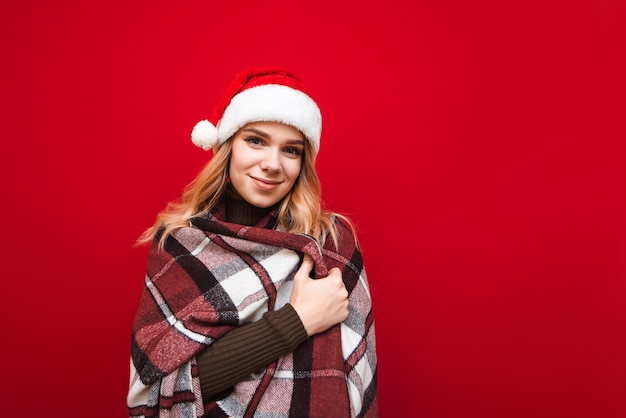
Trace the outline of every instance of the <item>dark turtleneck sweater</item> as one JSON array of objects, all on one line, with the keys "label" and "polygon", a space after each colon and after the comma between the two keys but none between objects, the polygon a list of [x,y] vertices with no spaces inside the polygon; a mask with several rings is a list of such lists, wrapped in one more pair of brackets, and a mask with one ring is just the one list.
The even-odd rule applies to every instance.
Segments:
[{"label": "dark turtleneck sweater", "polygon": [[[308,338],[306,331],[297,313],[289,303],[278,310],[267,312],[261,320],[236,328],[215,341],[197,356],[198,371],[203,399],[207,401],[218,399],[227,395],[234,384],[246,379],[249,375],[264,368],[282,356],[292,351],[300,344]],[[251,226],[255,225],[275,207],[259,208],[249,204],[230,186],[226,195],[226,221]]]}]

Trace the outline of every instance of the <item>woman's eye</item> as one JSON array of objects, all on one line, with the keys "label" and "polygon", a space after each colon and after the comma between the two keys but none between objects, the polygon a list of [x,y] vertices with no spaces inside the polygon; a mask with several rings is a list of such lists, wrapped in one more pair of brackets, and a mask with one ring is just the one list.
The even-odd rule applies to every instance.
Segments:
[{"label": "woman's eye", "polygon": [[285,151],[288,154],[296,156],[300,156],[302,152],[301,151],[299,148],[291,147],[290,148],[286,148]]},{"label": "woman's eye", "polygon": [[256,137],[248,137],[247,139],[246,137],[246,142],[247,142],[254,145],[260,145],[262,144],[262,140]]}]

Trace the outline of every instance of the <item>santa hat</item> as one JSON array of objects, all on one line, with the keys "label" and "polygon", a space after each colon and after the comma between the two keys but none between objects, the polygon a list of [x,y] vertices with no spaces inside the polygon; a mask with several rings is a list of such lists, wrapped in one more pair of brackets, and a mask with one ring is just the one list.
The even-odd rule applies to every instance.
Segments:
[{"label": "santa hat", "polygon": [[251,68],[240,73],[231,84],[221,98],[210,120],[204,120],[197,123],[192,132],[191,136],[194,144],[206,150],[220,145],[232,136],[241,128],[251,122],[267,121],[280,122],[291,126],[299,130],[310,142],[315,153],[319,150],[321,131],[321,114],[317,105],[311,97],[304,83],[292,73],[280,68]]}]

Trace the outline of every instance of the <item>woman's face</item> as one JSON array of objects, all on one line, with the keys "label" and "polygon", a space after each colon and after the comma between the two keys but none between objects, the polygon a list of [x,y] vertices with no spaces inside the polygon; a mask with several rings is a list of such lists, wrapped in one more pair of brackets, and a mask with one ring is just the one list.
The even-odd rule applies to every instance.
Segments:
[{"label": "woman's face", "polygon": [[229,172],[231,183],[237,192],[249,203],[257,207],[266,208],[275,204],[285,197],[292,188],[300,173],[303,157],[305,139],[301,132],[290,126],[281,123],[271,122],[254,122],[246,125],[235,134],[232,139],[232,149]]}]

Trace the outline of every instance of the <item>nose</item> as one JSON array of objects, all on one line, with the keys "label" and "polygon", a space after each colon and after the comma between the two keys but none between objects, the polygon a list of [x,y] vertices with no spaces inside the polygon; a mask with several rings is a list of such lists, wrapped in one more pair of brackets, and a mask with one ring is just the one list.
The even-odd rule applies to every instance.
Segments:
[{"label": "nose", "polygon": [[266,171],[270,171],[274,172],[276,171],[280,171],[281,167],[280,160],[280,150],[269,147],[264,154],[260,164],[261,168]]}]

